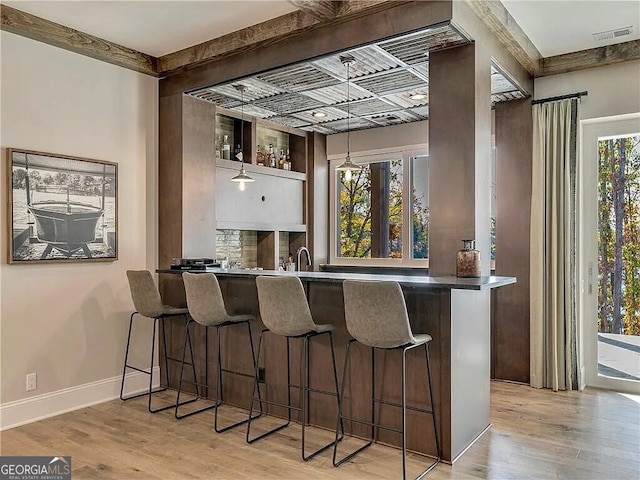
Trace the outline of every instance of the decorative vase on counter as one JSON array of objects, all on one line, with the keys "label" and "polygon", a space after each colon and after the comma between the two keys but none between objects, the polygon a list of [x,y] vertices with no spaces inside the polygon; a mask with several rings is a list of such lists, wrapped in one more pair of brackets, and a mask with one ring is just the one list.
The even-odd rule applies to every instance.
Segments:
[{"label": "decorative vase on counter", "polygon": [[462,240],[464,245],[464,249],[458,251],[457,254],[456,273],[457,277],[467,278],[480,277],[481,275],[481,266],[480,251],[475,249],[475,240]]}]

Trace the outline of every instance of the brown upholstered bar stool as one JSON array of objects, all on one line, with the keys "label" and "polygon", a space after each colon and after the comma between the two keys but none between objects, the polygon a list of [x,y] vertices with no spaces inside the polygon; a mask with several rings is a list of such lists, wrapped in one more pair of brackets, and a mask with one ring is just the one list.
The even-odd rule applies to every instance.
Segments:
[{"label": "brown upholstered bar stool", "polygon": [[[163,323],[162,334],[162,343],[165,365],[165,373],[169,379],[169,360],[178,360],[167,357],[166,337],[164,323],[165,319],[181,316],[185,318],[185,322],[188,323],[188,308],[177,308],[164,305],[151,273],[147,270],[127,270],[127,275],[132,299],[136,310],[131,315],[125,355],[120,394],[120,399],[124,401],[148,395],[148,411],[154,413],[176,407],[175,403],[158,408],[152,408],[152,395],[166,390],[166,388],[153,389],[153,364],[154,360],[157,326],[159,321]],[[151,358],[149,371],[130,365],[128,361],[133,322],[136,315],[153,319],[153,334],[151,340]],[[124,396],[124,390],[127,368],[136,371],[149,375],[149,390],[135,395]]]},{"label": "brown upholstered bar stool", "polygon": [[[406,411],[411,410],[431,415],[436,448],[436,460],[416,478],[421,479],[440,462],[440,448],[435,415],[428,349],[428,343],[432,338],[427,334],[412,334],[404,298],[400,285],[396,282],[382,281],[362,281],[344,280],[343,285],[346,324],[349,332],[354,338],[348,342],[346,350],[341,395],[344,394],[351,345],[355,342],[371,347],[372,384],[371,389],[371,419],[367,421],[344,416],[341,407],[339,413],[339,419],[371,426],[371,434],[368,442],[342,459],[337,461],[337,441],[334,448],[333,461],[334,466],[338,466],[356,455],[374,442],[376,427],[394,431],[402,435],[402,478],[406,479]],[[402,351],[401,404],[375,399],[375,349],[397,349]],[[429,410],[406,405],[406,355],[408,351],[420,347],[424,348],[431,409]],[[402,408],[402,427],[399,429],[381,425],[375,423],[375,403],[394,406]],[[336,439],[340,428],[336,427]]]},{"label": "brown upholstered bar stool", "polygon": [[[307,455],[305,447],[305,427],[308,422],[309,408],[309,391],[336,396],[338,411],[340,403],[335,355],[332,332],[334,328],[330,325],[317,325],[313,320],[301,281],[297,277],[291,276],[276,277],[258,276],[256,281],[261,319],[267,328],[262,330],[259,341],[254,384],[254,389],[246,438],[249,444],[289,426],[292,410],[300,411],[302,428],[301,451],[303,460],[307,461],[332,446],[340,437]],[[258,365],[264,334],[268,332],[286,337],[287,347],[287,404],[261,399],[258,377]],[[310,363],[309,340],[322,335],[328,335],[330,344],[335,388],[333,392],[312,388],[309,385]],[[253,438],[250,435],[252,407],[255,402],[287,408],[287,422]],[[302,385],[292,384],[291,375],[290,341],[297,338],[303,339],[304,351],[302,368],[303,376]],[[302,394],[301,407],[293,406],[291,400],[291,388],[299,388]]]},{"label": "brown upholstered bar stool", "polygon": [[[184,379],[184,368],[188,343],[193,358],[191,339],[189,328],[192,322],[188,321],[185,333],[183,355],[175,414],[178,419],[208,410],[215,409],[214,428],[216,432],[220,433],[248,422],[250,419],[244,419],[221,428],[218,425],[218,407],[223,404],[223,372],[246,377],[253,380],[254,376],[253,367],[256,363],[250,322],[255,319],[253,315],[229,315],[226,310],[221,290],[216,276],[211,273],[198,273],[194,274],[186,272],[182,274],[184,283],[187,303],[191,319],[205,327],[205,383],[198,382],[194,372],[194,381],[190,382]],[[208,334],[211,327],[215,328],[217,341],[216,366],[216,403],[181,415],[179,411],[179,401],[183,383],[193,384],[196,388],[196,396],[200,399],[200,387],[208,393],[208,361],[209,357]],[[252,371],[247,373],[227,369],[222,367],[221,338],[221,329],[233,326],[246,326],[248,335],[248,345],[251,353]]]}]

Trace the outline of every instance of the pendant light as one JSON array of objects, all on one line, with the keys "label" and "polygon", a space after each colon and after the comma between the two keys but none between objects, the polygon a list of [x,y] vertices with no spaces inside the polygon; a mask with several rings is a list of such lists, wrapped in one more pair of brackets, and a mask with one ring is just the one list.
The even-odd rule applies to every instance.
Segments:
[{"label": "pendant light", "polygon": [[246,89],[246,85],[239,84],[234,86],[241,94],[241,130],[240,151],[236,154],[236,158],[241,162],[241,168],[239,174],[232,178],[231,181],[239,183],[239,190],[244,192],[246,183],[254,182],[255,180],[246,174],[244,167],[243,153],[244,141],[243,137],[244,135],[244,93]]},{"label": "pendant light", "polygon": [[350,156],[350,91],[349,87],[350,83],[350,65],[356,60],[352,55],[347,54],[339,57],[343,65],[346,65],[347,69],[347,153],[345,162],[344,162],[335,169],[338,171],[344,171],[345,175],[344,177],[346,181],[350,181],[352,177],[352,172],[356,172],[361,170],[361,167],[353,163]]}]

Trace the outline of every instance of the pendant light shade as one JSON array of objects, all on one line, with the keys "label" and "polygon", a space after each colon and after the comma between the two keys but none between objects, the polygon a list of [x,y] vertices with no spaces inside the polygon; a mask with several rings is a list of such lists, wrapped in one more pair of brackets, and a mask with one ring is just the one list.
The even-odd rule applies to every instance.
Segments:
[{"label": "pendant light shade", "polygon": [[352,176],[352,172],[356,172],[361,170],[361,167],[353,163],[350,156],[350,66],[356,59],[352,56],[347,54],[339,57],[342,64],[346,66],[347,74],[347,153],[345,161],[336,168],[337,171],[345,171],[345,180],[350,181]]},{"label": "pendant light shade", "polygon": [[241,94],[241,133],[240,150],[235,157],[241,162],[241,168],[239,174],[235,176],[230,180],[233,182],[237,182],[239,185],[239,190],[244,192],[246,183],[254,182],[255,180],[246,174],[244,167],[244,157],[243,153],[244,141],[243,137],[244,135],[244,93],[246,89],[246,85],[239,84],[234,86]]}]

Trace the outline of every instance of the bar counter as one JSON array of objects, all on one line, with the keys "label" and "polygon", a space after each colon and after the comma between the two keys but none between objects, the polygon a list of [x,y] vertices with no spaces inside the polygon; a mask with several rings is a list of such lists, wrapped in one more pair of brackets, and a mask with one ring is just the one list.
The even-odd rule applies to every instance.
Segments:
[{"label": "bar counter", "polygon": [[[398,282],[402,287],[413,333],[428,333],[433,339],[429,344],[436,413],[443,461],[453,463],[490,425],[490,290],[516,283],[514,277],[495,277],[469,278],[321,272],[291,272],[213,268],[191,272],[211,272],[218,277],[229,314],[252,313],[258,318],[253,327],[255,334],[264,326],[260,322],[255,277],[260,275],[277,276],[297,276],[303,283],[315,323],[333,324],[338,370],[341,377],[345,345],[350,337],[345,326],[342,280],[389,280]],[[345,415],[364,419],[371,418],[370,401],[370,349],[359,345],[352,354],[343,404]],[[268,335],[260,363],[266,380],[266,396],[276,401],[286,402],[286,351],[284,339]],[[395,402],[400,400],[401,353],[393,350],[376,353],[376,397]],[[424,356],[416,352],[407,358],[407,404],[429,409]],[[227,368],[249,372],[252,366],[243,330],[226,329],[222,339],[222,358]],[[311,342],[311,387],[328,390],[333,386],[328,339]],[[429,427],[430,415],[407,412],[407,445],[410,450],[431,454],[436,451]],[[186,306],[181,270],[158,270],[160,289],[164,303],[175,306]],[[310,424],[335,429],[336,409],[331,399],[311,395]],[[225,401],[247,408],[252,386],[247,380],[226,376],[223,392]],[[175,320],[167,326],[168,356],[176,358],[181,357],[184,338],[184,323]],[[199,376],[204,376],[204,328],[196,325],[192,333]],[[401,420],[400,409],[380,404],[376,409],[376,420],[398,428]],[[292,381],[299,384],[302,347],[292,342]],[[376,441],[399,446],[401,439],[397,433],[380,430]],[[368,427],[346,423],[345,431],[365,438],[368,434]],[[177,389],[178,374],[175,369],[162,382]],[[212,366],[208,371],[209,385],[215,385],[215,370]],[[215,353],[216,339],[210,334],[209,349]],[[274,409],[268,413],[284,416],[286,411]],[[294,394],[294,406],[299,397]],[[210,389],[212,399],[216,390]]]}]

